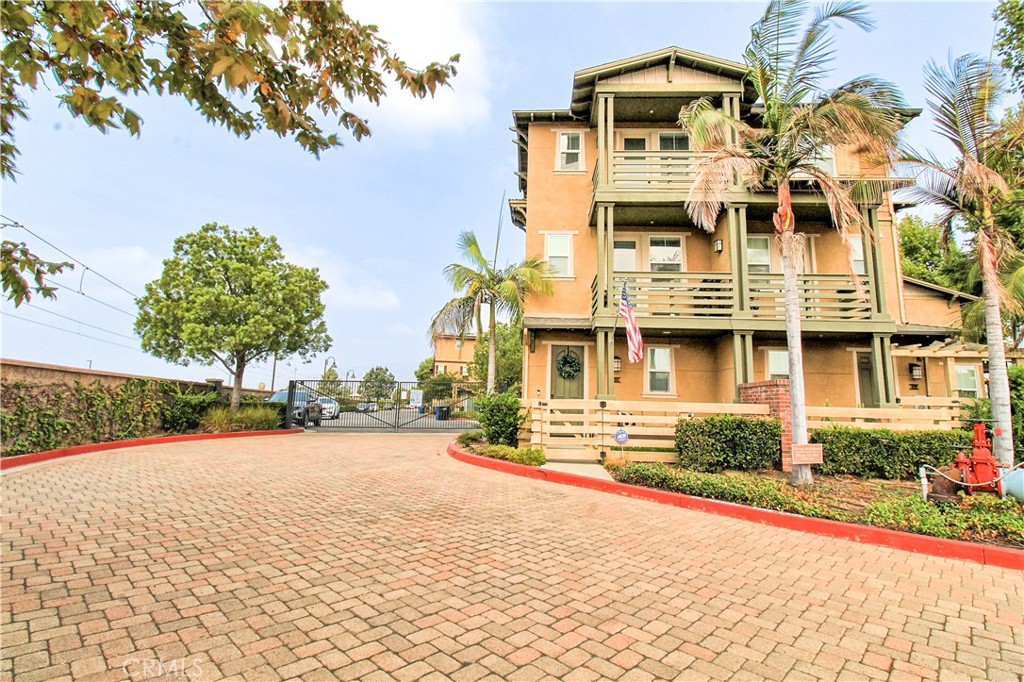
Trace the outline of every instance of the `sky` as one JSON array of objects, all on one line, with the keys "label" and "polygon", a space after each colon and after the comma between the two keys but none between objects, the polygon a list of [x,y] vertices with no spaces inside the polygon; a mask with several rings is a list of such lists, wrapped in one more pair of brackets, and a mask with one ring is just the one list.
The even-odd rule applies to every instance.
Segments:
[{"label": "sky", "polygon": [[[316,267],[330,286],[324,297],[332,349],[304,364],[295,357],[278,361],[274,385],[284,387],[289,379],[319,378],[327,361],[361,378],[367,369],[382,364],[404,381],[431,352],[427,332],[432,315],[455,294],[442,276],[444,265],[458,260],[457,235],[473,229],[489,251],[502,224],[499,264],[524,258],[524,233],[511,225],[502,197],[518,197],[511,111],[568,107],[574,71],[673,45],[739,62],[751,26],[764,10],[764,2],[451,3],[351,0],[344,5],[358,19],[376,24],[402,57],[416,66],[460,53],[459,75],[432,100],[418,101],[396,88],[379,109],[359,102],[353,109],[368,119],[374,135],[313,157],[293,142],[265,132],[244,140],[206,122],[185,103],[170,97],[144,96],[129,103],[145,120],[140,139],[117,130],[104,135],[59,108],[51,90],[27,93],[30,120],[16,124],[20,176],[0,186],[1,213],[37,234],[5,227],[2,238],[27,242],[42,258],[66,260],[41,237],[90,267],[52,277],[64,287],[55,302],[35,297],[29,307],[2,303],[0,350],[2,357],[171,378],[229,378],[225,368],[173,365],[144,353],[133,333],[134,295],[158,276],[175,238],[213,221],[277,236],[290,263]],[[968,52],[990,55],[995,3],[878,2],[868,5],[878,27],[869,34],[848,27],[839,33],[832,85],[862,74],[874,74],[898,84],[910,106],[924,107],[923,64]],[[926,113],[907,126],[907,142],[948,156]],[[270,362],[248,368],[243,382],[246,387],[271,386]]]}]

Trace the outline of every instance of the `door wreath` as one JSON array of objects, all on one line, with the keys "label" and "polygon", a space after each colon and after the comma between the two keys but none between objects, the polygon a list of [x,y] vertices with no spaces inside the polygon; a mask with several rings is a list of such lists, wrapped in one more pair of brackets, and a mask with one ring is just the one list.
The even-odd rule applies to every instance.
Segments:
[{"label": "door wreath", "polygon": [[556,370],[559,376],[564,379],[569,380],[576,378],[582,368],[579,358],[573,353],[565,351],[558,357],[556,364]]}]

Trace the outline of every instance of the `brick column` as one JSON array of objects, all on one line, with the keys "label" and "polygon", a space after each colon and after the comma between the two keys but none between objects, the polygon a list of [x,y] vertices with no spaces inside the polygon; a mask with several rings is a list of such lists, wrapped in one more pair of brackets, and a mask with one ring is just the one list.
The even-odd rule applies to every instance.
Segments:
[{"label": "brick column", "polygon": [[770,416],[779,420],[782,428],[781,442],[782,460],[782,470],[787,473],[792,471],[792,454],[791,450],[792,442],[791,409],[788,379],[777,379],[765,381],[746,383],[739,386],[740,402],[746,404],[763,404],[769,406]]}]

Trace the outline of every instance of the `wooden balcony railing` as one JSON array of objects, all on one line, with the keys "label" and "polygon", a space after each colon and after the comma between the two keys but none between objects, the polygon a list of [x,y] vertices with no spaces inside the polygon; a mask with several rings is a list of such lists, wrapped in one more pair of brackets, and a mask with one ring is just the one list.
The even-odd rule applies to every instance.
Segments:
[{"label": "wooden balcony railing", "polygon": [[[626,282],[627,290],[637,316],[660,317],[727,317],[732,314],[734,276],[730,273],[698,272],[677,273],[637,272],[615,272],[617,287],[609,296],[608,307],[617,308],[622,281]],[[599,307],[597,282],[595,277],[592,287],[592,314],[596,314]]]},{"label": "wooden balcony railing", "polygon": [[[858,320],[870,319],[872,311],[866,284],[862,284],[860,291],[848,274],[805,274],[798,276],[799,298],[802,318],[827,321]],[[776,319],[785,317],[782,274],[750,274],[748,279],[749,309],[756,319]]]},{"label": "wooden balcony railing", "polygon": [[[625,281],[637,318],[723,318],[741,314],[733,308],[736,279],[734,274],[726,272],[618,272],[614,274],[616,288],[610,292],[607,301],[600,300],[601,291],[596,278],[592,282],[592,316],[596,316],[602,309],[614,310],[617,306],[621,282]],[[866,288],[859,291],[850,276],[838,274],[809,274],[799,276],[800,304],[803,320],[851,321],[871,319],[872,312]],[[757,319],[782,320],[785,316],[781,274],[750,274],[748,280],[747,314]]]},{"label": "wooden balcony railing", "polygon": [[676,151],[617,151],[612,154],[610,183],[617,189],[645,191],[650,190],[688,190],[695,180],[698,163],[708,155],[696,152]]}]

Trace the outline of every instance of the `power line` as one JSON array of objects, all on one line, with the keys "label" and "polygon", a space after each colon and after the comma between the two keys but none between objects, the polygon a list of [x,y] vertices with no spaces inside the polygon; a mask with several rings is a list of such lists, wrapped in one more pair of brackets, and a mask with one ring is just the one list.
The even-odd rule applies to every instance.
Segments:
[{"label": "power line", "polygon": [[6,312],[0,311],[0,315],[27,322],[52,329],[73,334],[112,345],[133,350],[142,354],[142,351],[137,348],[123,344],[118,343],[105,339],[81,333],[77,331],[55,326],[15,315]]},{"label": "power line", "polygon": [[73,318],[61,314],[27,302],[25,305],[32,308],[51,315],[82,325],[110,334],[134,341],[138,337],[126,335],[116,332]]},{"label": "power line", "polygon": [[131,317],[134,319],[136,314],[124,310],[87,294],[79,290],[71,289],[67,287],[63,287],[58,283],[48,278],[44,277],[44,281],[54,286],[69,292],[76,293],[86,298],[94,301],[109,308],[122,313]]},{"label": "power line", "polygon": [[[86,272],[91,272],[112,285],[130,295],[134,298],[139,298],[139,296],[89,266],[30,229],[19,222],[0,213],[0,218],[8,221],[9,226],[17,227],[24,230],[60,253],[83,267]],[[81,277],[84,279],[84,271]]]}]

